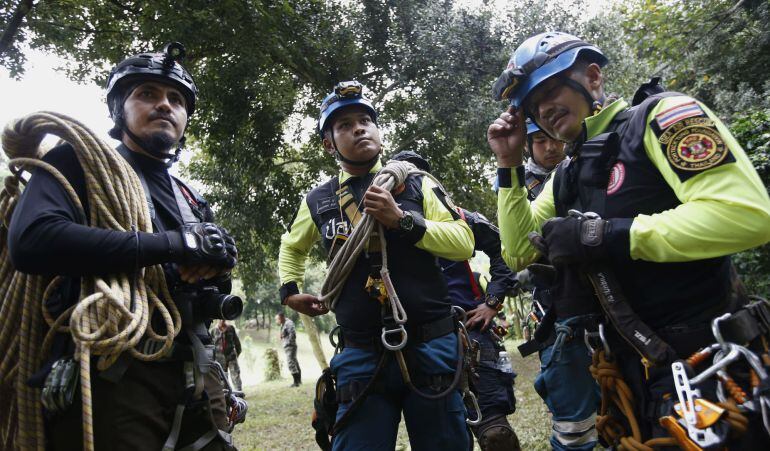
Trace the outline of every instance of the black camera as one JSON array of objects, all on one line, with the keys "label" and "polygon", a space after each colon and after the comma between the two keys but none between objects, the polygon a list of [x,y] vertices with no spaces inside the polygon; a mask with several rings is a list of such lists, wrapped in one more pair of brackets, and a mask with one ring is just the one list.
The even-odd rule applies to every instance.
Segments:
[{"label": "black camera", "polygon": [[182,284],[175,289],[173,293],[173,297],[177,305],[188,304],[192,306],[193,316],[200,319],[216,319],[233,320],[239,317],[243,310],[243,303],[241,297],[234,295],[221,293],[218,287],[211,285],[200,285]]}]

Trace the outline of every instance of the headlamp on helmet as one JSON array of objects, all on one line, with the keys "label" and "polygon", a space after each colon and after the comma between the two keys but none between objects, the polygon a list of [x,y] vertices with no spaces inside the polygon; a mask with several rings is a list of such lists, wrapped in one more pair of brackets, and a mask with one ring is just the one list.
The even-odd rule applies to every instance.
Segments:
[{"label": "headlamp on helmet", "polygon": [[342,108],[354,105],[360,105],[365,108],[375,123],[377,122],[377,113],[369,99],[363,96],[363,85],[356,80],[339,82],[334,88],[334,91],[326,96],[321,105],[318,123],[318,130],[319,134],[322,139],[325,131],[331,123],[331,119],[333,114]]},{"label": "headlamp on helmet", "polygon": [[128,94],[127,88],[146,81],[157,81],[169,84],[177,88],[185,98],[188,116],[193,115],[198,91],[191,74],[179,63],[187,55],[184,46],[178,42],[171,42],[165,46],[161,53],[151,53],[147,52],[132,56],[121,62],[113,68],[109,75],[106,89],[107,99],[111,114],[114,120],[122,108],[122,104]]}]

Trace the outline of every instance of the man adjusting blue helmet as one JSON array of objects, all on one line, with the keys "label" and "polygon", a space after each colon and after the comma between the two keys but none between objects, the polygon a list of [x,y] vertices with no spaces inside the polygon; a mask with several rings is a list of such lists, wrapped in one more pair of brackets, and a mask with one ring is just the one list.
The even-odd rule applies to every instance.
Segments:
[{"label": "man adjusting blue helmet", "polygon": [[[716,403],[718,380],[693,363],[690,373],[673,364],[714,343],[711,320],[734,321],[745,315],[754,324],[770,309],[763,303],[741,308],[749,299],[733,287],[739,286],[729,255],[770,241],[770,198],[745,152],[718,117],[699,101],[679,93],[665,92],[656,79],[640,87],[631,103],[605,95],[603,68],[609,61],[598,47],[566,33],[547,32],[528,38],[518,47],[493,88],[494,98],[509,101],[509,106],[488,128],[487,139],[498,163],[498,213],[504,260],[517,271],[543,257],[555,267],[549,284],[554,322],[550,335],[554,345],[541,353],[543,370],[535,384],[554,414],[552,446],[562,449],[591,449],[594,426],[607,447],[631,442],[651,447],[664,443],[686,449],[717,447],[736,449],[764,449],[770,446],[760,416],[744,412],[748,427],[744,435],[723,418],[707,424],[702,418],[708,402]],[[565,143],[571,159],[560,164],[535,200],[528,202],[522,153],[526,144],[526,117],[549,136]],[[571,385],[586,378],[584,335],[594,351],[593,367],[614,368],[631,390],[621,393],[597,372],[606,397],[598,414],[603,420],[594,425],[595,403],[590,396],[574,397],[575,389],[564,391],[563,377],[554,377],[554,369],[583,358],[584,368],[569,375]],[[720,340],[757,346],[767,333],[749,334],[739,327]],[[703,405],[684,421],[681,409],[695,397]],[[564,402],[579,403],[581,415],[561,417]],[[735,373],[732,378],[749,391],[748,379]],[[706,376],[689,381],[688,377],[700,373]]]}]

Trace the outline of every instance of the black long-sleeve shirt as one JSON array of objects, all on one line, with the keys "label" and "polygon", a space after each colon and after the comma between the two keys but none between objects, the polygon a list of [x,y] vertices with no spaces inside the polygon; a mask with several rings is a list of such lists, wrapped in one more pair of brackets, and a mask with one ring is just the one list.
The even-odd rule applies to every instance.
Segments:
[{"label": "black long-sleeve shirt", "polygon": [[[171,178],[164,163],[134,152],[122,145],[117,150],[134,163],[144,176],[156,213],[153,223],[154,233],[139,232],[138,237],[131,231],[123,232],[87,226],[81,213],[61,184],[47,171],[39,169],[34,170],[15,210],[9,228],[9,248],[11,259],[16,269],[27,273],[38,274],[78,276],[132,271],[137,263],[142,267],[171,261],[169,239],[163,232],[175,229],[183,223],[171,183]],[[61,172],[75,189],[88,217],[88,205],[84,172],[72,147],[66,143],[53,149],[42,158]],[[206,206],[207,216],[212,215]]]},{"label": "black long-sleeve shirt", "polygon": [[[486,288],[487,294],[496,296],[500,299],[504,299],[507,293],[516,283],[515,275],[503,260],[501,253],[501,245],[498,228],[480,213],[463,210],[464,219],[473,232],[475,244],[474,248],[485,253],[489,258],[491,279]],[[474,289],[476,282],[468,262],[454,262],[443,259],[438,259],[448,285],[449,294],[453,304],[468,310],[475,308],[482,300],[478,287]]]}]

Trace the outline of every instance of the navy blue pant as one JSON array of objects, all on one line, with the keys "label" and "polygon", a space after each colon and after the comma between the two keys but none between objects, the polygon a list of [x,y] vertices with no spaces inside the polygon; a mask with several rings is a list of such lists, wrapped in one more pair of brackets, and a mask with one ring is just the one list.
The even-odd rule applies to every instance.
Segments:
[{"label": "navy blue pant", "polygon": [[[581,334],[561,344],[560,353],[556,345],[552,345],[540,352],[541,369],[534,383],[535,390],[543,399],[552,415],[552,435],[550,441],[554,450],[572,450],[589,451],[594,449],[598,439],[595,427],[596,415],[600,401],[600,389],[590,373],[591,357]],[[558,324],[570,324],[574,318],[556,322]]]},{"label": "navy blue pant", "polygon": [[[513,388],[515,373],[505,373],[496,369],[496,359],[492,360],[482,359],[477,367],[479,378],[472,383],[472,389],[477,398],[483,419],[489,419],[495,417],[514,413],[516,404]],[[478,342],[481,349],[498,356],[498,350],[505,350],[496,345],[490,333],[477,330],[469,330],[470,339]],[[471,413],[471,418],[475,417],[475,413]]]},{"label": "navy blue pant", "polygon": [[[378,379],[383,389],[369,394],[351,415],[350,419],[333,439],[333,450],[391,450],[395,449],[398,427],[403,412],[412,450],[449,450],[466,451],[469,446],[469,438],[465,422],[466,414],[459,389],[444,398],[436,400],[425,399],[413,392],[405,385],[396,360],[390,355]],[[457,363],[457,335],[452,333],[427,342],[407,347],[412,356],[410,372],[422,371],[426,375],[453,374]],[[340,354],[334,356],[331,362],[331,369],[336,376],[338,389],[357,379],[363,385],[371,379],[380,356],[372,349],[344,348]],[[341,403],[337,413],[337,421],[348,410],[350,403]],[[423,391],[430,392],[426,387]]]}]

